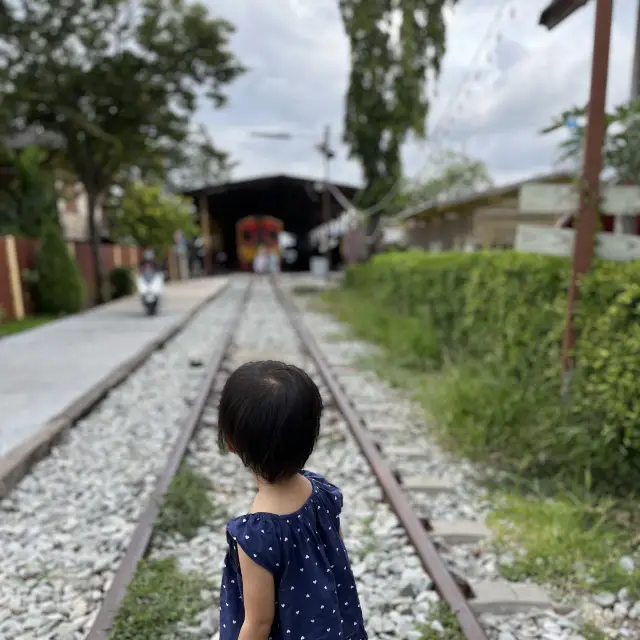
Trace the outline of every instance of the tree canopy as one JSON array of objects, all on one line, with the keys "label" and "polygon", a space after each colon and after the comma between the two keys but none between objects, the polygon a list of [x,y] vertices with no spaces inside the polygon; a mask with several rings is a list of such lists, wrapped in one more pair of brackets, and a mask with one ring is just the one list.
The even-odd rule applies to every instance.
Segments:
[{"label": "tree canopy", "polygon": [[443,150],[435,159],[428,176],[424,179],[411,182],[406,182],[394,201],[394,209],[403,208],[431,201],[460,198],[474,192],[489,188],[494,184],[485,163],[464,153],[450,150]]},{"label": "tree canopy", "polygon": [[0,154],[0,163],[4,165],[8,175],[6,183],[0,191],[0,235],[9,234],[38,237],[46,226],[59,224],[58,213],[58,196],[55,186],[54,176],[47,164],[47,153],[36,147],[28,147],[21,151],[6,149]]},{"label": "tree canopy", "polygon": [[197,227],[193,212],[191,199],[166,193],[160,185],[147,185],[140,183],[131,183],[127,187],[111,220],[112,235],[119,239],[131,238],[140,246],[154,249],[157,256],[164,256],[173,242],[176,231],[182,231],[187,239],[197,234]]},{"label": "tree canopy", "polygon": [[[606,114],[606,127],[603,151],[603,170],[610,170],[618,181],[637,183],[640,178],[640,99],[618,105],[614,110]],[[545,135],[561,130],[568,130],[570,136],[559,145],[560,161],[572,161],[579,165],[586,131],[586,107],[574,107],[554,118],[550,126],[541,131]]]},{"label": "tree canopy", "polygon": [[[132,174],[163,178],[193,151],[192,118],[200,98],[211,100],[217,108],[226,104],[226,87],[243,72],[244,68],[229,50],[229,39],[234,29],[228,22],[210,16],[204,5],[183,0],[142,0],[136,4],[121,0],[0,0],[0,30],[6,43],[0,50],[0,89],[5,107],[12,115],[12,128],[39,127],[62,137],[66,162],[87,191],[97,290],[102,291],[103,281],[95,210],[113,183]],[[222,155],[207,142],[197,150],[217,161]]]},{"label": "tree canopy", "polygon": [[352,157],[358,160],[363,171],[365,186],[358,199],[359,206],[366,208],[377,203],[393,190],[402,176],[401,148],[411,133],[422,139],[425,134],[429,103],[427,95],[428,83],[438,79],[446,46],[446,27],[443,14],[445,7],[455,5],[458,0],[387,0],[380,2],[369,0],[339,0],[339,6],[351,49],[351,70],[346,102],[344,139]]}]

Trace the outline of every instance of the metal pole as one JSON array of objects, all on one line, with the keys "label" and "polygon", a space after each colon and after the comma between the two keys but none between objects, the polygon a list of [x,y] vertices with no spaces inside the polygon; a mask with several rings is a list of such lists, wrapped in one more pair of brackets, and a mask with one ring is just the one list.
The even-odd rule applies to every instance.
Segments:
[{"label": "metal pole", "polygon": [[321,145],[321,153],[323,157],[324,175],[324,182],[322,208],[322,214],[323,222],[327,223],[330,219],[330,194],[329,190],[330,172],[330,162],[333,156],[330,146],[330,128],[327,124],[325,128],[323,141]]},{"label": "metal pole", "polygon": [[634,54],[632,70],[631,89],[631,101],[640,98],[640,0],[638,0],[636,28],[634,47]]},{"label": "metal pole", "polygon": [[599,187],[602,159],[602,149],[605,131],[605,109],[613,4],[613,0],[596,0],[594,39],[590,93],[587,115],[582,180],[580,189],[579,210],[576,230],[571,277],[569,285],[566,321],[562,358],[563,380],[566,389],[569,379],[572,362],[571,352],[574,343],[573,326],[574,308],[578,293],[579,279],[591,266],[593,255],[593,248],[599,212]]},{"label": "metal pole", "polygon": [[[327,224],[331,218],[331,195],[329,190],[330,172],[330,163],[335,155],[330,145],[331,130],[328,124],[324,130],[323,141],[316,147],[323,158],[324,176],[324,180],[322,198],[322,218],[323,224]],[[328,237],[327,235],[326,252],[321,251],[321,256],[324,252],[326,260],[330,262]],[[330,269],[330,265],[329,263],[327,274],[328,276]]]}]

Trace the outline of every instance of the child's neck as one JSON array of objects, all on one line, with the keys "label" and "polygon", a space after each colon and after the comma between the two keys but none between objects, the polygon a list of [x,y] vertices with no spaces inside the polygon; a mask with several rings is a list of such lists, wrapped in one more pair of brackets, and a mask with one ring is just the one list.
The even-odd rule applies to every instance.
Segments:
[{"label": "child's neck", "polygon": [[310,481],[299,473],[291,477],[276,483],[268,483],[256,477],[258,491],[251,510],[255,512],[261,511],[281,515],[293,513],[302,507],[310,497],[312,490]]}]

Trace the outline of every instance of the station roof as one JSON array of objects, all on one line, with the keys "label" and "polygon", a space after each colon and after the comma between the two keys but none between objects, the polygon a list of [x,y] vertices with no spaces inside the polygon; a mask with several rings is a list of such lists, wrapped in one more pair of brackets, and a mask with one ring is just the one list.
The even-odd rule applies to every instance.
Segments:
[{"label": "station roof", "polygon": [[[312,194],[315,190],[315,184],[322,184],[322,179],[313,178],[283,174],[276,174],[249,178],[218,184],[187,192],[183,195],[194,197],[204,196],[207,197],[240,191],[259,190],[288,185],[300,187],[309,190]],[[349,199],[353,198],[359,189],[357,186],[331,181],[331,184],[337,188]]]},{"label": "station roof", "polygon": [[432,201],[423,202],[397,215],[396,221],[401,222],[413,218],[425,218],[455,210],[468,209],[473,210],[482,206],[487,206],[499,199],[510,197],[516,197],[521,186],[528,183],[535,182],[564,183],[574,179],[574,174],[562,171],[537,176],[501,186],[490,188],[480,192],[470,193],[461,197]]}]

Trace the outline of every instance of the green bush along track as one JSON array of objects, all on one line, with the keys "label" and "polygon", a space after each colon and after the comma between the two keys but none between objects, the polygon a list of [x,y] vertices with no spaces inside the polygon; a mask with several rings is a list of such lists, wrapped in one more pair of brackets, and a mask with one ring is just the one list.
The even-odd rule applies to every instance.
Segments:
[{"label": "green bush along track", "polygon": [[502,473],[493,520],[500,541],[517,549],[517,561],[508,569],[512,578],[530,577],[583,590],[615,589],[624,586],[640,592],[640,573],[619,567],[620,556],[627,555],[638,564],[639,531],[634,497],[640,486],[640,264],[598,263],[582,282],[576,314],[577,345],[574,352],[576,364],[568,400],[561,401],[561,350],[570,267],[569,260],[513,252],[447,253],[402,252],[379,255],[368,263],[348,268],[342,288],[324,293],[323,304],[358,336],[384,347],[384,375],[394,383],[410,387],[427,410],[434,433],[445,447]]}]

